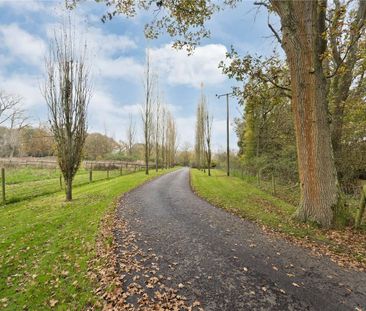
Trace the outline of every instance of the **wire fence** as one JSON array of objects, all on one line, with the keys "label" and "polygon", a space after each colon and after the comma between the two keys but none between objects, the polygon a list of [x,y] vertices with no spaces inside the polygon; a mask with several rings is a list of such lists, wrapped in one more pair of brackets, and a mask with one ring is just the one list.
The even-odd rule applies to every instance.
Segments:
[{"label": "wire fence", "polygon": [[[251,184],[268,193],[270,193],[274,196],[284,201],[296,206],[300,203],[300,184],[297,182],[291,181],[287,178],[282,178],[281,174],[277,173],[276,171],[263,169],[257,171],[255,175],[253,169],[249,169],[239,163],[232,161],[230,167],[230,176],[237,177]],[[346,207],[350,208],[350,210],[354,211],[359,209],[359,203],[362,192],[362,187],[366,184],[365,181],[360,181],[359,185],[355,185],[353,191],[349,193],[345,193],[343,196],[346,203]],[[226,172],[227,170],[226,165],[220,164],[216,167]]]},{"label": "wire fence", "polygon": [[255,184],[259,188],[264,191],[270,193],[275,196],[291,204],[296,205],[299,203],[300,193],[299,183],[291,183],[282,179],[274,173],[267,173],[259,171],[254,175],[243,167],[239,166],[234,166],[230,168],[230,175],[236,177],[240,178],[247,182],[251,184]]},{"label": "wire fence", "polygon": [[[12,203],[21,201],[44,195],[55,193],[65,189],[64,181],[61,173],[55,162],[45,161],[41,164],[37,163],[29,163],[34,161],[14,161],[0,162],[2,164],[0,180],[1,182],[1,198],[2,204]],[[140,164],[134,163],[103,161],[88,161],[83,163],[82,167],[80,168],[73,181],[73,187],[75,187],[99,181],[110,179],[144,170],[145,166]]]}]

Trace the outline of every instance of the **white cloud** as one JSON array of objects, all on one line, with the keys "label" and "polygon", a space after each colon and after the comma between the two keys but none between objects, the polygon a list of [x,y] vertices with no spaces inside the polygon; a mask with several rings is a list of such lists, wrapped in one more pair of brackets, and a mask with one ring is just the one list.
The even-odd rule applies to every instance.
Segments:
[{"label": "white cloud", "polygon": [[[131,38],[127,36],[104,32],[101,28],[91,27],[85,24],[81,16],[75,14],[72,22],[77,32],[75,41],[81,44],[86,42],[91,65],[96,78],[102,79],[106,78],[117,79],[123,79],[135,81],[139,83],[142,78],[143,72],[143,66],[132,57],[126,56],[126,53],[137,48],[136,42]],[[54,29],[59,29],[62,24],[58,23],[53,23],[46,26],[47,37],[52,40],[54,36]]]},{"label": "white cloud", "polygon": [[139,122],[139,115],[140,109],[138,104],[124,104],[117,101],[106,91],[101,88],[94,90],[89,107],[88,116],[89,114],[89,131],[107,132],[108,135],[113,136],[117,139],[124,139],[126,130],[129,120],[129,114],[131,114],[137,123]]},{"label": "white cloud", "polygon": [[198,88],[202,82],[207,85],[217,84],[224,82],[226,78],[218,67],[219,62],[225,59],[225,54],[227,50],[225,46],[220,44],[213,44],[197,47],[192,55],[188,56],[186,52],[182,50],[175,50],[168,43],[161,48],[153,49],[151,51],[151,57],[154,65],[160,73],[160,75],[166,78],[167,82],[173,85],[180,85],[178,84],[189,85]]},{"label": "white cloud", "polygon": [[42,62],[44,58],[46,49],[46,45],[44,41],[40,38],[27,32],[22,29],[16,24],[11,24],[7,25],[0,25],[0,40],[2,43],[2,48],[4,51],[4,48],[8,50],[8,55],[16,57],[24,63],[30,63],[39,66]]},{"label": "white cloud", "polygon": [[136,48],[137,44],[128,36],[105,33],[99,28],[94,27],[90,27],[86,30],[88,30],[87,38],[93,45],[92,47],[102,53],[108,55]]},{"label": "white cloud", "polygon": [[143,65],[139,64],[134,58],[125,56],[126,52],[137,47],[137,45],[130,37],[113,34],[106,34],[100,29],[92,27],[87,29],[87,34],[86,38],[93,58],[93,66],[99,78],[110,78],[117,79],[119,78],[131,80],[139,83],[142,78],[143,72]]},{"label": "white cloud", "polygon": [[11,94],[18,95],[22,97],[22,101],[26,109],[44,104],[45,105],[43,97],[40,90],[40,83],[39,76],[27,74],[20,74],[6,75],[0,74],[0,80],[1,90]]},{"label": "white cloud", "polygon": [[93,62],[96,71],[99,77],[108,78],[121,78],[140,81],[143,73],[143,66],[137,62],[134,58],[124,56],[123,54],[127,51],[137,47],[136,43],[131,38],[114,34],[109,34],[103,33],[101,29],[95,28],[88,28],[87,41],[91,50],[95,55]]},{"label": "white cloud", "polygon": [[95,74],[100,78],[121,78],[130,80],[134,81],[138,83],[142,81],[143,71],[144,69],[142,65],[138,63],[132,58],[124,57],[120,57],[115,59],[108,57],[104,55],[99,55],[93,59],[93,65]]}]

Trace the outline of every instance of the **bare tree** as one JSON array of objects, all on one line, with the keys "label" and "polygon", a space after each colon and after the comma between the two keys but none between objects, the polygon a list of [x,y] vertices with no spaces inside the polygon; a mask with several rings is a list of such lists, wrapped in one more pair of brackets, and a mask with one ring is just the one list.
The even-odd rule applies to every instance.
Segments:
[{"label": "bare tree", "polygon": [[156,172],[158,172],[159,162],[159,144],[160,134],[161,110],[161,102],[160,104],[161,99],[159,95],[159,93],[157,93],[157,97],[155,107],[155,152],[155,166]]},{"label": "bare tree", "polygon": [[47,104],[49,113],[49,120],[52,132],[55,140],[59,166],[62,172],[65,181],[66,197],[67,202],[72,200],[72,182],[81,162],[83,149],[87,133],[87,109],[91,94],[91,88],[89,67],[86,62],[86,44],[77,48],[74,30],[70,21],[60,31],[55,33],[50,49],[50,53],[46,61],[46,79],[43,90],[43,94]]},{"label": "bare tree", "polygon": [[167,167],[173,167],[175,163],[175,157],[177,150],[177,133],[176,124],[175,120],[170,111],[167,112],[166,131],[166,155]]},{"label": "bare tree", "polygon": [[135,142],[136,130],[136,126],[131,114],[129,114],[129,121],[127,131],[127,148],[128,154],[131,158],[132,154],[132,149]]},{"label": "bare tree", "polygon": [[205,128],[206,122],[205,118],[206,112],[206,99],[204,95],[203,88],[203,83],[201,86],[201,96],[197,106],[196,117],[195,141],[195,159],[196,165],[198,169],[205,168]]},{"label": "bare tree", "polygon": [[25,110],[21,109],[22,104],[21,102],[22,100],[20,96],[5,93],[5,92],[0,90],[0,124],[3,124],[10,120],[15,115],[21,114],[24,115],[24,111]]},{"label": "bare tree", "polygon": [[20,144],[19,139],[20,141],[20,133],[22,129],[28,125],[27,122],[28,118],[25,114],[24,110],[20,108],[17,108],[13,110],[10,118],[10,122],[8,138],[8,144],[10,148],[9,157],[11,158],[13,157],[16,150],[19,146]]},{"label": "bare tree", "polygon": [[212,125],[213,119],[212,115],[209,113],[208,109],[206,109],[205,118],[205,128],[204,126],[205,132],[205,137],[206,149],[205,147],[207,165],[208,171],[208,176],[211,176],[211,160],[212,156],[211,147]]},{"label": "bare tree", "polygon": [[3,143],[7,150],[6,154],[12,158],[16,150],[19,145],[19,140],[20,132],[27,124],[28,117],[26,115],[25,111],[22,107],[22,101],[21,97],[14,95],[6,94],[0,90],[0,124],[5,124],[8,128],[5,134]]},{"label": "bare tree", "polygon": [[165,168],[166,168],[166,120],[167,110],[165,106],[162,106],[161,111],[161,149],[162,167]]},{"label": "bare tree", "polygon": [[141,116],[143,125],[144,141],[144,148],[145,168],[145,172],[148,176],[149,172],[149,162],[152,148],[153,132],[153,123],[154,113],[153,109],[154,99],[154,95],[156,84],[156,77],[153,73],[151,68],[149,51],[147,49],[146,56],[145,72],[144,81],[144,103],[141,108]]}]

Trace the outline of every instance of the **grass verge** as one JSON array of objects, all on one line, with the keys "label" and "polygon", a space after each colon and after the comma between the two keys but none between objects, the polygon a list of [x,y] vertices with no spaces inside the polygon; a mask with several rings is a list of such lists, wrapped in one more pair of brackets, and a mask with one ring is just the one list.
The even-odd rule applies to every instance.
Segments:
[{"label": "grass verge", "polygon": [[53,308],[64,310],[77,310],[84,309],[93,304],[95,299],[93,291],[95,286],[88,276],[88,262],[95,254],[95,242],[100,221],[119,196],[158,175],[168,171],[157,173],[153,172],[148,176],[141,172],[98,182],[75,188],[74,193],[74,199],[70,204],[64,201],[64,193],[60,192],[51,195],[7,205],[0,208],[0,309],[9,310],[43,310]]},{"label": "grass verge", "polygon": [[[58,192],[65,187],[63,179],[60,186],[60,174],[58,170],[43,169],[21,168],[19,169],[11,169],[6,172],[6,204],[32,199],[39,196],[48,195]],[[92,176],[93,182],[120,176],[120,170],[110,170],[107,176],[107,171],[100,171],[94,170]],[[73,187],[84,185],[89,183],[89,171],[80,168],[74,179],[73,183]],[[123,171],[123,174],[130,174],[130,172]]]},{"label": "grass verge", "polygon": [[310,248],[319,254],[329,254],[334,261],[343,266],[349,266],[363,270],[366,268],[366,233],[364,229],[356,232],[349,229],[337,230],[322,230],[316,226],[311,224],[305,224],[295,221],[292,217],[296,209],[294,206],[259,189],[251,183],[236,177],[227,177],[223,171],[213,169],[211,178],[199,170],[195,169],[191,171],[191,183],[192,187],[197,194],[212,204],[225,209],[247,219],[262,225],[265,230],[281,234],[286,238],[288,238],[297,243]]}]

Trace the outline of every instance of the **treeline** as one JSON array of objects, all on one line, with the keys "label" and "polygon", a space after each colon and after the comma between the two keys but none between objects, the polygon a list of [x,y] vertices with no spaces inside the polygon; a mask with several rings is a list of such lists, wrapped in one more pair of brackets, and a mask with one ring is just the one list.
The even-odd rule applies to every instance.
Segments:
[{"label": "treeline", "polygon": [[[0,157],[24,157],[28,156],[35,157],[46,157],[56,155],[55,150],[55,142],[52,134],[47,125],[41,125],[37,127],[29,126],[29,125],[19,129],[12,129],[4,126],[0,128]],[[83,153],[83,157],[88,160],[95,160],[110,159],[114,157],[119,158],[129,158],[125,143],[121,141],[117,142],[112,138],[100,133],[89,133],[86,138]],[[132,147],[131,160],[141,158],[141,146],[135,145]]]},{"label": "treeline", "polygon": [[[173,115],[164,101],[159,86],[158,76],[151,64],[149,50],[146,50],[146,57],[144,81],[144,102],[141,106],[140,116],[141,115],[144,144],[144,152],[145,170],[146,174],[149,174],[150,162],[154,156],[156,172],[160,166],[161,167],[167,168],[175,165],[175,159],[178,145],[177,142],[177,131],[176,122]],[[127,135],[129,141],[133,135],[133,126],[129,125]],[[127,145],[131,145],[130,140]]]},{"label": "treeline", "polygon": [[39,157],[54,156],[54,143],[52,135],[46,127],[42,125],[38,127],[26,126],[20,129],[12,129],[4,126],[0,127],[0,157],[11,157],[16,156],[21,157],[30,156],[35,157]]}]

